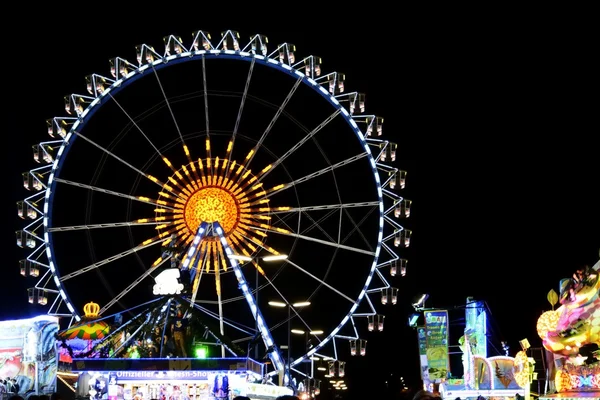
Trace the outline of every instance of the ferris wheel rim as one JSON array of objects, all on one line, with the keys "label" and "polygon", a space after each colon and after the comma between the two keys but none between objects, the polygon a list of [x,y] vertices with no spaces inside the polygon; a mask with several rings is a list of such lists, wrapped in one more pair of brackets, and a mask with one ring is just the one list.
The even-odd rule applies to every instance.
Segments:
[{"label": "ferris wheel rim", "polygon": [[338,110],[346,123],[352,130],[366,152],[366,156],[371,166],[371,172],[375,182],[379,206],[379,232],[371,266],[364,285],[354,304],[344,316],[339,324],[322,340],[302,357],[295,360],[293,365],[315,353],[336,336],[341,329],[348,321],[366,295],[366,291],[376,270],[382,244],[382,235],[384,219],[384,211],[382,187],[375,159],[362,132],[343,105],[310,77],[282,62],[261,55],[227,50],[198,50],[184,53],[166,62],[167,57],[159,59],[150,64],[141,65],[124,77],[116,81],[92,102],[83,115],[73,125],[69,131],[64,142],[61,146],[62,153],[56,159],[52,167],[49,184],[46,190],[43,207],[48,209],[44,218],[44,237],[46,245],[46,253],[49,263],[55,267],[50,269],[60,294],[75,319],[79,320],[80,316],[63,284],[60,280],[60,272],[57,267],[54,248],[53,233],[47,230],[52,226],[54,193],[61,169],[73,142],[78,135],[73,135],[73,131],[83,128],[89,120],[110,98],[107,94],[115,95],[143,76],[142,72],[148,69],[151,64],[156,71],[166,67],[202,57],[208,59],[230,59],[249,62],[253,60],[258,63],[298,79],[305,85],[320,94],[334,109]]}]

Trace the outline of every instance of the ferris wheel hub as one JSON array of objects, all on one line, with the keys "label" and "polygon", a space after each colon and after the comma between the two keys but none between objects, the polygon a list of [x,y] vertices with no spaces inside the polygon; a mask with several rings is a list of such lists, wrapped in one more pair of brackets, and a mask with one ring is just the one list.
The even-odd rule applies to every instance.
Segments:
[{"label": "ferris wheel hub", "polygon": [[209,186],[207,187],[201,187],[192,193],[189,197],[184,207],[183,217],[189,230],[195,232],[199,227],[201,222],[209,222],[207,223],[219,222],[226,236],[233,232],[237,227],[240,217],[240,210],[238,202],[232,192],[221,186]]}]

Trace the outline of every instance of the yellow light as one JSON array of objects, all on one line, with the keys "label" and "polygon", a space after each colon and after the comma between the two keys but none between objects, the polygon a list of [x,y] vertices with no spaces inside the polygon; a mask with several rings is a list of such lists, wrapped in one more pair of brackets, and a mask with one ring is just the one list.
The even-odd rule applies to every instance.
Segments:
[{"label": "yellow light", "polygon": [[189,198],[185,207],[184,216],[189,231],[195,234],[201,222],[219,222],[225,233],[229,233],[233,231],[237,225],[239,216],[239,210],[235,199],[232,194],[228,191],[219,187],[202,188],[197,191]]},{"label": "yellow light", "polygon": [[147,239],[149,240],[145,240],[142,244],[142,246],[144,246],[153,242],[153,239]]},{"label": "yellow light", "polygon": [[[235,253],[252,258],[261,247],[277,257],[281,257],[277,251],[265,245],[265,239],[271,230],[290,233],[280,228],[273,228],[268,224],[270,217],[269,199],[265,198],[266,191],[255,175],[241,163],[225,158],[207,156],[173,170],[172,176],[161,181],[149,175],[151,180],[162,186],[159,196],[160,200],[143,199],[158,206],[154,211],[164,216],[145,220],[159,223],[155,227],[159,236],[143,243],[145,245],[158,241],[162,242],[163,246],[170,242],[180,244],[192,242],[201,223],[218,222],[222,228],[229,244]],[[217,237],[210,236],[203,240],[197,257],[202,258],[208,257],[204,272],[226,271],[227,264],[223,246]],[[272,164],[261,169],[261,175],[272,169]],[[257,273],[264,274],[264,270],[254,261]],[[246,157],[246,162],[254,155],[255,151],[251,150]],[[210,151],[210,139],[205,137],[206,148]],[[184,152],[189,156],[189,149],[183,144]],[[229,142],[228,151],[232,150],[234,142]],[[201,173],[196,173],[196,163]],[[170,165],[167,159],[163,157],[164,162]],[[256,230],[259,225],[265,230]],[[195,174],[190,174],[190,167]],[[268,223],[260,225],[259,221]],[[281,210],[289,210],[288,206]],[[260,209],[257,204],[263,205]]]},{"label": "yellow light", "polygon": [[190,153],[188,148],[187,145],[184,144],[183,147],[184,151],[186,155],[186,156],[190,156]]},{"label": "yellow light", "polygon": [[158,179],[150,175],[146,176],[152,181],[156,183],[158,182]]},{"label": "yellow light", "polygon": [[151,200],[147,197],[141,196],[138,196],[138,199],[142,201],[148,202]]},{"label": "yellow light", "polygon": [[205,141],[206,147],[206,151],[210,151],[210,139],[207,137]]},{"label": "yellow light", "polygon": [[547,332],[555,331],[559,322],[560,314],[556,309],[551,311],[547,311],[542,314],[539,318],[536,325],[537,332],[539,336],[542,340],[546,339]]},{"label": "yellow light", "polygon": [[167,166],[171,168],[172,166],[171,162],[165,157],[163,157],[163,160]]},{"label": "yellow light", "polygon": [[529,378],[530,373],[529,362],[527,354],[523,351],[521,351],[516,354],[514,361],[515,368],[514,373],[515,380],[518,385],[523,388],[530,383]]},{"label": "yellow light", "polygon": [[140,223],[146,223],[150,220],[146,218],[142,218],[144,219],[138,219],[137,222]]}]

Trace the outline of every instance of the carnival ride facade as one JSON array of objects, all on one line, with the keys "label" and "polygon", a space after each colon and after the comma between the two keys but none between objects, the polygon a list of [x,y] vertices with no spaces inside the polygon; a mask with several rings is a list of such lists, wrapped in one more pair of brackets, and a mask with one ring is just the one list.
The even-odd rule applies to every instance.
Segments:
[{"label": "carnival ride facade", "polygon": [[18,394],[50,394],[56,390],[56,377],[58,362],[57,344],[55,338],[59,328],[58,318],[51,316],[44,315],[33,318],[17,320],[0,321],[0,379],[14,379],[19,386]]},{"label": "carnival ride facade", "polygon": [[478,399],[482,398],[499,399],[514,399],[518,396],[526,396],[526,388],[530,383],[528,375],[525,382],[518,359],[507,355],[488,356],[487,339],[487,315],[485,303],[468,298],[465,312],[465,323],[464,335],[459,338],[459,347],[462,352],[463,377],[458,379],[443,379],[440,384],[440,392],[444,398]]},{"label": "carnival ride facade", "polygon": [[[383,305],[396,304],[398,289],[391,286],[388,276],[405,275],[407,261],[397,255],[394,247],[409,247],[412,232],[397,221],[410,216],[411,202],[396,192],[405,186],[406,173],[390,165],[396,158],[397,144],[382,139],[383,118],[365,112],[365,94],[345,91],[345,74],[337,72],[323,73],[321,57],[297,57],[295,45],[282,43],[269,53],[267,37],[255,34],[245,45],[236,31],[225,31],[214,43],[207,31],[196,31],[189,44],[173,34],[165,38],[162,53],[145,44],[136,47],[137,63],[118,57],[110,60],[110,77],[93,73],[86,77],[88,94],[65,96],[66,117],[55,117],[46,122],[52,140],[33,146],[34,160],[43,165],[23,174],[23,187],[35,193],[17,204],[19,216],[30,222],[17,233],[17,245],[32,251],[21,263],[21,274],[36,279],[29,292],[30,302],[48,306],[48,314],[71,319],[61,339],[82,341],[77,357],[130,357],[145,344],[154,327],[163,331],[153,355],[166,356],[164,337],[179,305],[188,319],[199,321],[204,341],[215,345],[222,357],[249,357],[251,344],[262,339],[269,362],[265,374],[292,383],[291,375],[312,380],[315,360],[331,374],[344,376],[344,354],[364,355],[366,347],[365,331],[382,331],[384,315],[375,308],[377,295]],[[291,332],[302,334],[302,343],[292,346]],[[84,304],[88,304],[87,316],[80,316]],[[287,343],[287,356],[281,349]]]},{"label": "carnival ride facade", "polygon": [[556,394],[543,396],[543,398],[600,398],[600,274],[600,260],[592,267],[588,267],[578,270],[570,279],[563,279],[560,283],[560,291],[558,295],[553,290],[549,294],[549,300],[553,306],[559,301],[561,305],[557,309],[544,312],[537,321],[537,331],[543,342],[543,346],[549,353],[551,360],[548,373],[550,385],[547,392]]}]

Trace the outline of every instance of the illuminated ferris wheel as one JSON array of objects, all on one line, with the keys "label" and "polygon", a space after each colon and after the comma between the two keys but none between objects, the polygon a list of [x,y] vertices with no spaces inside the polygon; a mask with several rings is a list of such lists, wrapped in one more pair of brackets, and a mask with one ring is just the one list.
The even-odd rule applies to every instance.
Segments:
[{"label": "illuminated ferris wheel", "polygon": [[[219,332],[239,344],[261,336],[273,366],[272,375],[288,367],[305,374],[299,364],[308,359],[329,362],[329,367],[349,355],[364,355],[367,331],[382,331],[384,315],[375,308],[396,302],[398,289],[391,286],[389,276],[406,274],[406,260],[396,255],[395,247],[409,247],[411,232],[397,221],[410,215],[410,202],[396,192],[405,186],[406,173],[394,167],[397,145],[381,138],[383,118],[365,112],[365,94],[345,91],[345,75],[339,72],[323,73],[319,56],[296,57],[296,46],[284,42],[269,52],[265,35],[253,35],[245,45],[236,31],[225,31],[217,42],[206,31],[196,31],[189,44],[176,36],[166,36],[162,53],[145,44],[136,47],[137,63],[114,57],[110,62],[110,77],[96,74],[86,76],[88,94],[65,96],[66,116],[47,120],[49,140],[33,146],[34,160],[42,165],[23,174],[23,185],[33,194],[17,204],[19,215],[29,223],[17,233],[17,244],[29,253],[21,262],[21,275],[33,278],[28,301],[48,307],[48,314],[71,317],[71,323],[78,321],[84,304],[93,299],[101,305],[100,316],[122,313],[161,295],[174,294],[217,324]],[[177,278],[177,287],[164,290],[158,277],[172,274]],[[289,332],[302,335],[302,341],[294,345]],[[287,344],[287,355],[280,349]]]}]

